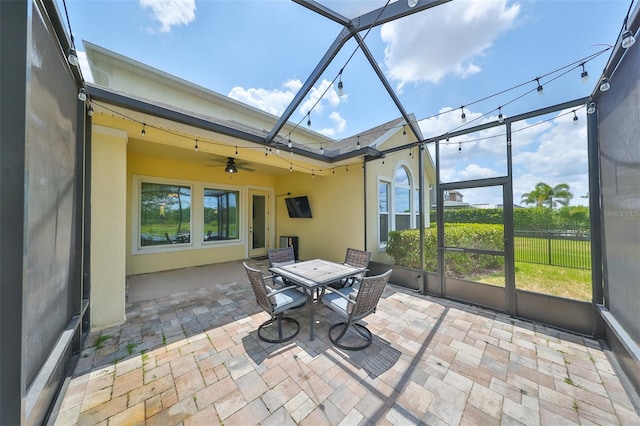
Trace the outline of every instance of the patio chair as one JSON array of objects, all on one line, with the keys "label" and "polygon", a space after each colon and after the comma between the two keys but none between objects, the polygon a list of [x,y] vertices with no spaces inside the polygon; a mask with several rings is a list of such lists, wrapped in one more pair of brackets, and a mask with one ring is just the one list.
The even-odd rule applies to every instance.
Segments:
[{"label": "patio chair", "polygon": [[[351,248],[347,248],[345,259],[345,264],[350,266],[366,268],[368,267],[371,255],[371,252]],[[361,273],[334,283],[329,284],[328,286],[336,289],[346,287],[351,287],[360,282],[367,272],[363,272]]]},{"label": "patio chair", "polygon": [[[287,317],[283,314],[286,310],[302,306],[307,302],[307,296],[293,286],[288,286],[274,290],[265,284],[264,278],[261,271],[250,267],[245,262],[243,264],[255,295],[258,305],[271,315],[271,319],[260,325],[258,329],[258,335],[261,340],[270,343],[280,343],[289,341],[296,337],[300,329],[300,325],[298,321],[292,318]],[[272,330],[271,334],[277,333],[277,338],[269,336],[269,328],[273,327],[275,322],[277,330]],[[292,326],[288,331],[284,330],[285,322]]]},{"label": "patio chair", "polygon": [[[380,297],[392,273],[391,269],[382,274],[368,277],[363,277],[357,290],[346,288],[333,290],[323,295],[322,300],[323,304],[338,313],[344,320],[331,326],[329,330],[329,338],[333,344],[342,349],[358,351],[365,349],[371,345],[373,338],[372,333],[363,325],[356,322],[375,312]],[[352,327],[357,333],[355,341],[361,340],[358,336],[366,341],[362,344],[348,344],[341,340],[347,336],[347,331]],[[348,336],[349,341],[355,340]]]},{"label": "patio chair", "polygon": [[[294,248],[291,246],[275,249],[269,249],[267,253],[269,263],[269,267],[276,267],[283,266],[295,263],[295,257]],[[282,277],[278,275],[274,275],[273,278],[274,285],[281,287],[289,285],[289,283]]]}]

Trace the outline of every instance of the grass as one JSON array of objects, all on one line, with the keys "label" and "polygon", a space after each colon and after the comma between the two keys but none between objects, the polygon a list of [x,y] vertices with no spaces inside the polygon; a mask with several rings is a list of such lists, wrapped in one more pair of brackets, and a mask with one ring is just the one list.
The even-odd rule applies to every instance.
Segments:
[{"label": "grass", "polygon": [[95,345],[96,349],[100,349],[103,348],[104,345],[103,345],[105,341],[112,338],[113,336],[106,334],[104,334],[97,337],[94,343],[94,347]]},{"label": "grass", "polygon": [[[591,278],[591,270],[585,270],[520,262],[515,262],[515,276],[516,288],[533,292],[547,294],[577,300],[590,301],[592,297]],[[504,287],[505,283],[504,272],[501,270],[483,276],[469,277],[470,280],[487,284],[495,285]]]},{"label": "grass", "polygon": [[563,239],[555,239],[549,240],[541,238],[532,238],[514,237],[514,252],[516,259],[555,265],[565,265],[577,267],[585,267],[589,268],[591,264],[590,241],[579,241]]}]

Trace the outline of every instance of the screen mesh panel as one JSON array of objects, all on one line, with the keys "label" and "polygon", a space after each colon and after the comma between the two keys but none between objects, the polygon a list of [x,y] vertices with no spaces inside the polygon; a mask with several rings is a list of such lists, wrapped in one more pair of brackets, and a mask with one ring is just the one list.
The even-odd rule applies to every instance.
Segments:
[{"label": "screen mesh panel", "polygon": [[640,132],[640,60],[639,54],[640,44],[638,42],[627,51],[614,75],[610,78],[611,88],[597,99],[599,128],[602,206],[605,252],[605,303],[609,310],[636,342],[640,343],[640,322],[637,315],[640,310],[640,208],[640,142],[637,137]]}]

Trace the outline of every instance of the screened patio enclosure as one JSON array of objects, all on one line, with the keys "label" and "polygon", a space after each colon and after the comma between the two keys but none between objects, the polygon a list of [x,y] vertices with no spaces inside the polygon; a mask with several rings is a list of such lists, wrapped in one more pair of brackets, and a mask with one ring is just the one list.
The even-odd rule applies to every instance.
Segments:
[{"label": "screened patio enclosure", "polygon": [[[637,320],[640,301],[640,99],[640,42],[626,49],[618,42],[603,74],[612,84],[607,92],[596,87],[591,96],[444,135],[425,135],[407,112],[373,59],[370,63],[416,140],[386,151],[369,150],[364,162],[363,193],[377,193],[377,180],[366,173],[374,164],[400,156],[418,155],[421,166],[435,158],[436,182],[430,190],[424,175],[418,176],[415,194],[409,194],[419,211],[414,218],[399,217],[397,223],[414,223],[419,236],[418,267],[405,268],[395,264],[393,282],[426,293],[491,308],[515,316],[606,340],[637,390],[640,386],[640,326]],[[92,298],[105,297],[92,286],[91,261],[105,255],[105,249],[92,240],[91,201],[110,194],[108,185],[99,193],[91,192],[92,166],[90,104],[77,96],[83,93],[90,100],[115,101],[99,87],[86,85],[79,71],[66,61],[71,43],[54,4],[37,0],[0,2],[0,61],[4,66],[0,81],[0,159],[2,163],[0,228],[2,253],[0,292],[0,424],[41,424],[55,408],[57,398],[90,328],[89,317]],[[516,259],[516,203],[514,188],[523,178],[514,171],[514,153],[518,148],[520,121],[553,116],[563,126],[577,114],[588,123],[586,138],[576,141],[586,146],[588,170],[589,274],[590,297],[571,298],[529,288]],[[267,148],[346,40],[353,37],[368,54],[360,33],[370,27],[437,6],[445,1],[419,1],[415,9],[402,2],[349,19],[314,1],[295,1],[345,27],[285,112],[264,137],[235,128],[225,128],[209,120],[177,114],[166,117],[186,126],[246,138],[245,142]],[[452,194],[480,193],[493,204],[491,230],[495,244],[461,239],[451,226],[451,205],[458,201]],[[448,174],[447,159],[472,151],[474,136],[494,128],[491,150],[496,159],[496,174],[477,181]],[[176,212],[184,209],[185,188],[148,188],[151,202],[146,219],[151,226],[164,221],[175,227],[175,235],[190,235]],[[206,194],[210,226],[201,237],[227,239],[236,236],[235,192],[212,190]],[[341,152],[332,157],[296,146],[295,154],[328,164],[361,155]],[[160,107],[121,95],[117,99],[129,108],[155,117],[162,112]],[[125,209],[116,205],[103,216],[125,240]],[[489,266],[490,274],[466,274],[452,269],[452,265],[478,259]],[[369,250],[380,251],[379,234],[367,231],[362,245]],[[436,259],[426,259],[425,238],[434,228]],[[640,22],[637,7],[625,24],[636,35]],[[382,215],[367,206],[363,223]],[[154,245],[162,235],[151,234],[142,244]],[[378,262],[371,265],[371,274],[390,265]],[[177,246],[189,243],[185,239],[170,241]],[[427,191],[433,191],[433,201],[427,205]]]}]

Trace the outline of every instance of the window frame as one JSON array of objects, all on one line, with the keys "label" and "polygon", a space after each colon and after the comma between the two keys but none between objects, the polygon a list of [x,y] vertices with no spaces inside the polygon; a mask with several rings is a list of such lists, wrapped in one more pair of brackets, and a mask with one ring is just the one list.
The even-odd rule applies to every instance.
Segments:
[{"label": "window frame", "polygon": [[[377,238],[378,248],[382,250],[386,248],[388,240],[388,232],[383,242],[382,240],[381,227],[381,218],[384,213],[386,215],[387,229],[389,233],[392,229],[392,223],[391,219],[392,215],[392,181],[385,178],[379,177],[377,185]],[[387,189],[387,198],[386,202],[387,208],[387,212],[382,212],[380,208],[381,206],[380,189],[381,185],[385,185]]]},{"label": "window frame", "polygon": [[[414,199],[414,191],[415,185],[413,184],[414,180],[412,175],[410,166],[403,162],[401,162],[395,167],[393,175],[392,196],[393,204],[392,202],[393,212],[392,229],[397,231],[397,216],[399,215],[410,218],[409,219],[408,229],[414,229],[416,221],[415,218],[416,211]],[[397,189],[408,190],[409,198],[409,212],[396,212],[396,201]],[[396,177],[399,170],[404,170],[407,176],[409,182],[408,185],[398,184],[396,181]]]},{"label": "window frame", "polygon": [[[132,175],[132,196],[131,222],[130,233],[131,255],[141,255],[170,252],[184,251],[242,245],[246,244],[246,211],[248,204],[246,197],[247,192],[246,187],[222,184],[215,182],[203,182],[154,176]],[[191,235],[189,243],[142,246],[140,242],[141,226],[141,199],[143,183],[184,186],[189,187],[191,192],[190,203],[190,231]],[[204,188],[238,192],[238,218],[239,238],[230,240],[204,241]]]}]

